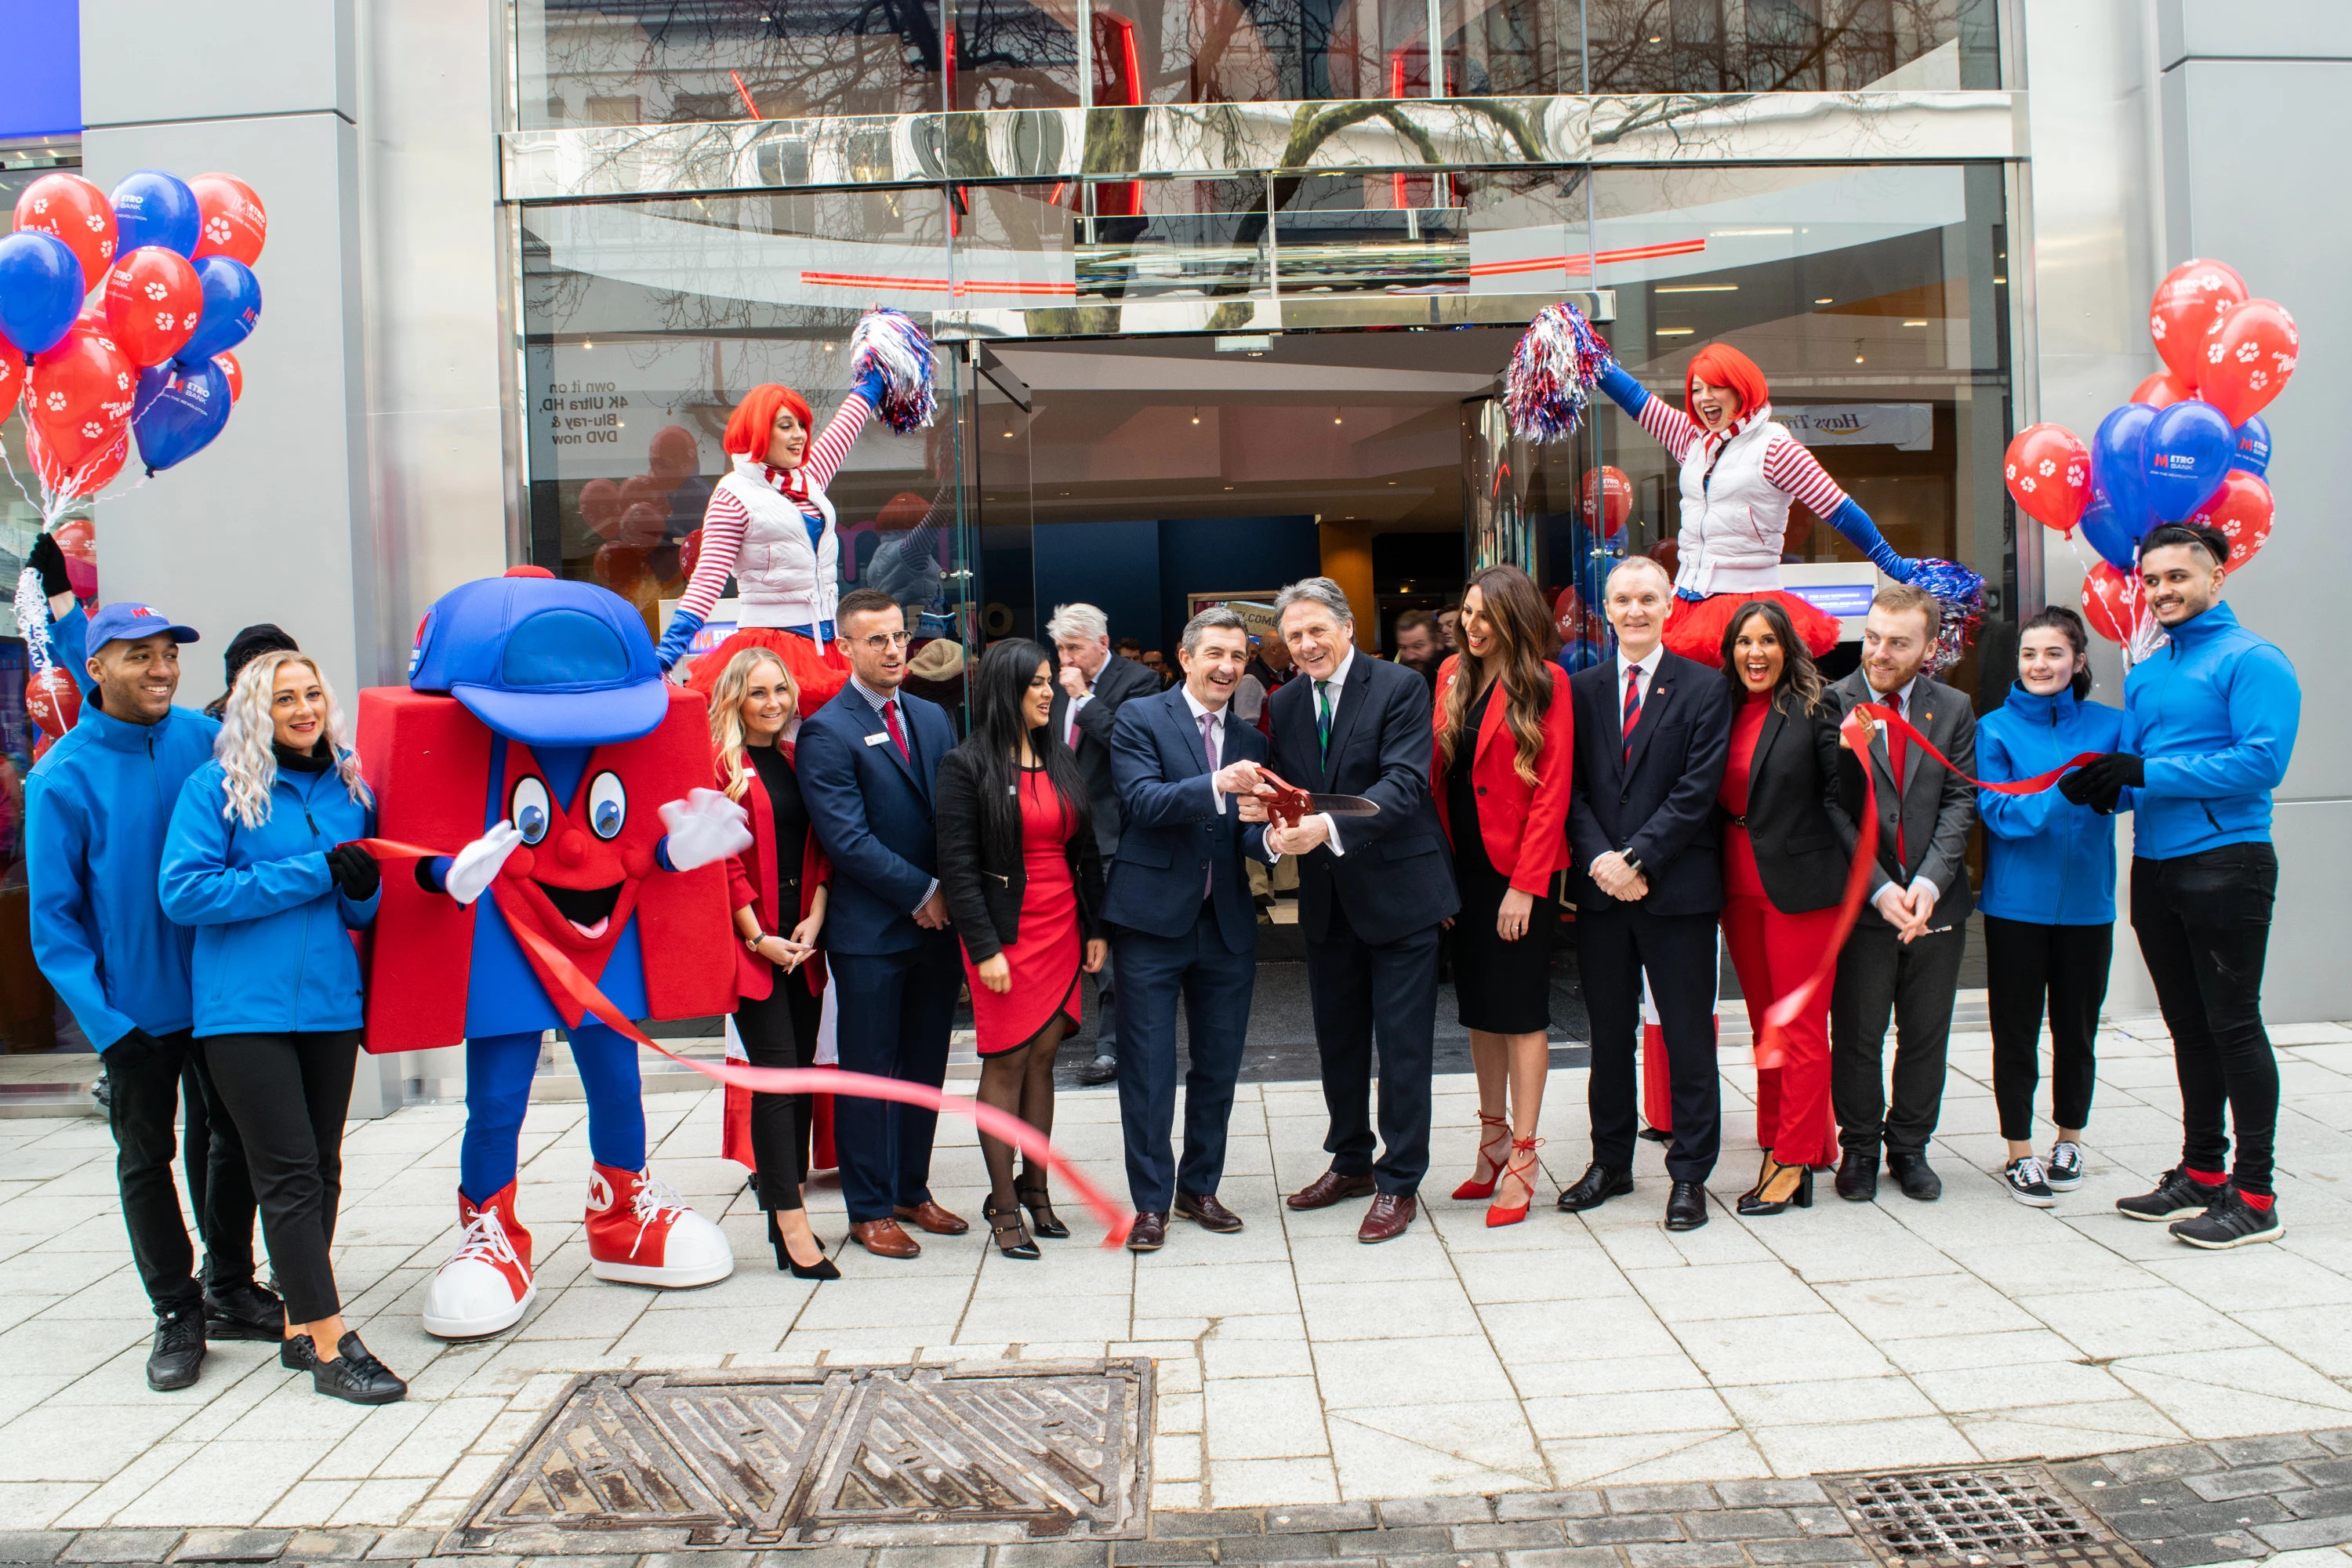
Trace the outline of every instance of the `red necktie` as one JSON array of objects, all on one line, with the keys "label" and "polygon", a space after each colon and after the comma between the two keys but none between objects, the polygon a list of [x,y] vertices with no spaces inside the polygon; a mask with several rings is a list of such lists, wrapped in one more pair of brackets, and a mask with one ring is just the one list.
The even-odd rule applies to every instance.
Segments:
[{"label": "red necktie", "polygon": [[[1886,744],[1889,765],[1895,785],[1895,840],[1898,870],[1907,871],[1907,856],[1903,827],[1902,792],[1905,767],[1907,757],[1907,739],[1891,724],[1886,731]],[[1898,719],[1904,716],[1904,695],[1900,689],[1886,696],[1885,704]]]},{"label": "red necktie", "polygon": [[890,737],[904,759],[911,763],[911,756],[898,719],[895,699],[886,701],[882,708],[887,728]]},{"label": "red necktie", "polygon": [[1642,702],[1640,686],[1640,667],[1629,667],[1623,708],[1623,722],[1622,726],[1623,750],[1622,762],[1630,763],[1633,737],[1638,723]]}]

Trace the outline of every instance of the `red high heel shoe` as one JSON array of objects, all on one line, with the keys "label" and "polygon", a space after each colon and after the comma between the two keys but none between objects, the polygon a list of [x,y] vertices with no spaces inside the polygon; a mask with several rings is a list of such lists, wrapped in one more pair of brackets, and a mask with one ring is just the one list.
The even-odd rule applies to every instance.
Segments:
[{"label": "red high heel shoe", "polygon": [[[1493,1159],[1486,1152],[1494,1142],[1509,1141],[1509,1123],[1507,1118],[1490,1116],[1480,1110],[1477,1114],[1481,1129],[1481,1138],[1473,1178],[1460,1184],[1452,1194],[1453,1199],[1464,1201],[1493,1197],[1506,1161]],[[1491,1163],[1494,1168],[1483,1182],[1476,1178],[1475,1169]],[[1503,1129],[1500,1141],[1489,1136],[1487,1129]]]},{"label": "red high heel shoe", "polygon": [[[1498,1203],[1490,1206],[1485,1222],[1488,1227],[1497,1227],[1519,1223],[1527,1217],[1534,1189],[1534,1175],[1537,1166],[1535,1152],[1545,1141],[1538,1136],[1512,1140],[1509,1160],[1503,1173],[1504,1179],[1517,1179],[1526,1184],[1527,1193],[1517,1206],[1507,1206]],[[1522,1154],[1526,1164],[1521,1164]]]}]

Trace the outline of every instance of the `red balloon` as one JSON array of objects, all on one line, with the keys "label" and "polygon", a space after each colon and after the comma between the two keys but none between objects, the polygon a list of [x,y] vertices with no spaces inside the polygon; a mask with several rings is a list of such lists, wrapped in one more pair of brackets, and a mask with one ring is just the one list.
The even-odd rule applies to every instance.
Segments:
[{"label": "red balloon", "polygon": [[1559,590],[1554,601],[1555,629],[1564,643],[1574,641],[1580,636],[1588,617],[1586,605],[1580,591],[1571,584]]},{"label": "red balloon", "polygon": [[2174,268],[2159,285],[2151,302],[2149,326],[2151,339],[2173,376],[2182,385],[2194,391],[2200,385],[2200,356],[2207,330],[2249,297],[2242,280],[2233,269],[2214,260],[2194,259]]},{"label": "red balloon", "polygon": [[2189,400],[2195,396],[2194,391],[2184,385],[2168,372],[2159,372],[2146,377],[2134,391],[2129,401],[2159,408]]},{"label": "red balloon", "polygon": [[28,423],[38,428],[58,462],[68,468],[79,468],[85,460],[111,444],[127,427],[135,397],[136,369],[106,331],[85,322],[77,324],[59,343],[36,358],[25,392]]},{"label": "red balloon", "polygon": [[62,737],[78,721],[81,701],[81,691],[73,673],[56,664],[27,680],[26,691],[26,710],[41,731],[52,740]]},{"label": "red balloon", "polygon": [[1627,476],[1615,467],[1605,465],[1587,472],[1583,484],[1583,518],[1588,527],[1598,527],[1605,538],[1618,533],[1630,515],[1633,503],[1633,488]]},{"label": "red balloon", "polygon": [[2010,444],[2005,459],[2004,478],[2009,492],[2026,514],[2063,532],[2071,532],[2091,498],[2091,464],[2088,451],[2077,436],[2061,425],[2041,422],[2020,432]]},{"label": "red balloon", "polygon": [[118,241],[116,218],[109,196],[92,183],[76,174],[55,172],[33,182],[19,195],[15,210],[16,229],[48,233],[65,243],[81,263],[85,293],[102,282],[114,258]]},{"label": "red balloon", "polygon": [[226,255],[249,267],[257,261],[266,243],[268,222],[265,209],[249,185],[234,176],[216,173],[198,175],[186,183],[197,200],[202,221],[193,258],[215,255]]},{"label": "red balloon", "polygon": [[607,479],[594,479],[583,484],[579,493],[578,501],[583,522],[593,532],[608,540],[617,535],[624,507],[619,488]]},{"label": "red balloon", "polygon": [[[28,424],[26,433],[26,454],[46,493],[59,499],[95,495],[118,475],[130,458],[130,437],[126,429],[109,446],[72,468],[58,462],[37,427]],[[68,563],[69,575],[74,577],[76,596],[86,598],[96,596],[94,554],[86,589],[81,584],[81,577],[69,554]],[[60,537],[70,524],[59,529]]]},{"label": "red balloon", "polygon": [[2081,597],[2082,609],[2091,627],[2105,638],[2119,645],[2127,644],[2140,606],[2141,584],[2137,575],[2126,574],[2102,559],[2094,563],[2085,578]]},{"label": "red balloon", "polygon": [[1650,557],[1659,563],[1664,568],[1670,579],[1678,576],[1679,565],[1679,548],[1678,540],[1669,539],[1654,543],[1647,552]]},{"label": "red balloon", "polygon": [[16,407],[22,394],[26,378],[26,357],[18,347],[4,333],[0,333],[0,423],[4,423]]},{"label": "red balloon", "polygon": [[698,445],[691,432],[672,424],[656,432],[649,444],[648,465],[653,476],[673,489],[682,479],[698,472],[700,460]]},{"label": "red balloon", "polygon": [[2258,299],[2241,305],[2213,323],[2206,337],[2199,384],[2200,394],[2237,427],[2257,414],[2284,390],[2295,371],[2299,337],[2291,315],[2274,301]]},{"label": "red balloon", "polygon": [[2252,559],[2271,535],[2274,506],[2273,497],[2264,479],[2241,470],[2229,471],[2221,489],[2189,521],[2217,529],[2231,542],[2226,567],[2234,571]]},{"label": "red balloon", "polygon": [[617,542],[624,546],[647,551],[664,542],[667,530],[667,511],[666,507],[648,501],[639,501],[627,506],[621,518],[616,533]]},{"label": "red balloon", "polygon": [[625,506],[649,503],[667,508],[668,493],[676,487],[676,479],[666,480],[652,474],[639,474],[624,480],[619,487],[619,495]]},{"label": "red balloon", "polygon": [[681,542],[679,571],[682,575],[690,579],[697,564],[703,538],[703,530],[698,526]]},{"label": "red balloon", "polygon": [[173,357],[194,333],[204,309],[203,289],[189,259],[160,246],[145,246],[129,252],[107,276],[103,309],[110,334],[138,367],[157,365]]},{"label": "red balloon", "polygon": [[227,381],[232,406],[241,395],[242,386],[242,375],[241,365],[232,352],[226,351],[212,357],[215,363],[221,367]]}]

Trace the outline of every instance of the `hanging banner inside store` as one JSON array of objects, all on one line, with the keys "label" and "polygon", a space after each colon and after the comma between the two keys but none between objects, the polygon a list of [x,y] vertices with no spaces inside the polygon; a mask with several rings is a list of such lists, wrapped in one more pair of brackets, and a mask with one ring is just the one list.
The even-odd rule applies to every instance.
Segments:
[{"label": "hanging banner inside store", "polygon": [[1842,445],[1890,445],[1906,451],[1929,451],[1933,446],[1933,409],[1930,404],[1862,404],[1811,405],[1784,405],[1775,403],[1772,416],[1800,442],[1809,447]]},{"label": "hanging banner inside store", "polygon": [[1220,607],[1233,610],[1243,618],[1248,637],[1255,642],[1275,639],[1278,635],[1273,603],[1276,595],[1273,589],[1255,593],[1190,593],[1187,596],[1187,617],[1196,616],[1207,609]]}]

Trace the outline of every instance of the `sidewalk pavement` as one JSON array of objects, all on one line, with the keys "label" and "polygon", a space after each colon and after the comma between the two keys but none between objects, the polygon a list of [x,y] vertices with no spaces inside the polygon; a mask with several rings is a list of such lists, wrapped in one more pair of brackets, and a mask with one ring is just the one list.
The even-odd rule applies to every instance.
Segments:
[{"label": "sidewalk pavement", "polygon": [[[1841,1204],[1822,1183],[1815,1209],[1745,1223],[1729,1207],[1755,1168],[1747,1051],[1726,1047],[1727,1147],[1706,1228],[1666,1234],[1658,1146],[1642,1144],[1636,1194],[1580,1218],[1549,1206],[1586,1162],[1582,1070],[1555,1071],[1545,1113],[1547,1181],[1526,1224],[1489,1231],[1484,1207],[1444,1197],[1472,1167],[1475,1091],[1466,1077],[1438,1081],[1438,1160],[1412,1233],[1376,1248],[1354,1241],[1360,1203],[1301,1215],[1278,1201],[1325,1166],[1320,1089],[1307,1082],[1244,1087],[1223,1195],[1249,1228],[1221,1237],[1181,1223],[1157,1256],[1102,1250],[1079,1205],[1061,1205],[1078,1234],[1031,1264],[996,1257],[982,1234],[932,1239],[909,1264],[845,1253],[838,1188],[812,1194],[813,1218],[848,1277],[818,1288],[773,1271],[738,1168],[717,1158],[719,1094],[661,1094],[647,1104],[656,1171],[727,1224],[740,1266],[718,1287],[665,1294],[590,1279],[579,1220],[588,1160],[579,1103],[534,1104],[524,1134],[520,1208],[540,1253],[541,1298],[526,1321],[495,1340],[446,1345],[416,1326],[424,1283],[452,1245],[460,1107],[415,1107],[350,1130],[337,1263],[352,1323],[413,1388],[407,1403],[369,1411],[318,1398],[262,1344],[215,1346],[195,1388],[157,1395],[142,1380],[152,1320],[128,1259],[104,1126],[84,1120],[0,1121],[0,1530],[446,1528],[581,1371],[1149,1355],[1159,1361],[1151,1506],[1160,1511],[1242,1510],[1785,1478],[1857,1468],[2088,1455],[2352,1426],[2352,1026],[2277,1028],[2285,1093],[2279,1142],[2283,1241],[2228,1254],[2200,1254],[2111,1209],[2177,1160],[2179,1134],[2168,1045],[2155,1019],[2121,1019],[2103,1031],[2088,1181],[2051,1212],[2022,1209],[2003,1192],[1984,1034],[1959,1034],[1934,1159],[1947,1184],[1940,1203]],[[1063,1095],[1056,1139],[1106,1186],[1121,1189],[1116,1097],[1107,1089]],[[965,1132],[947,1122],[934,1173],[940,1201],[977,1221],[982,1164]]]}]

